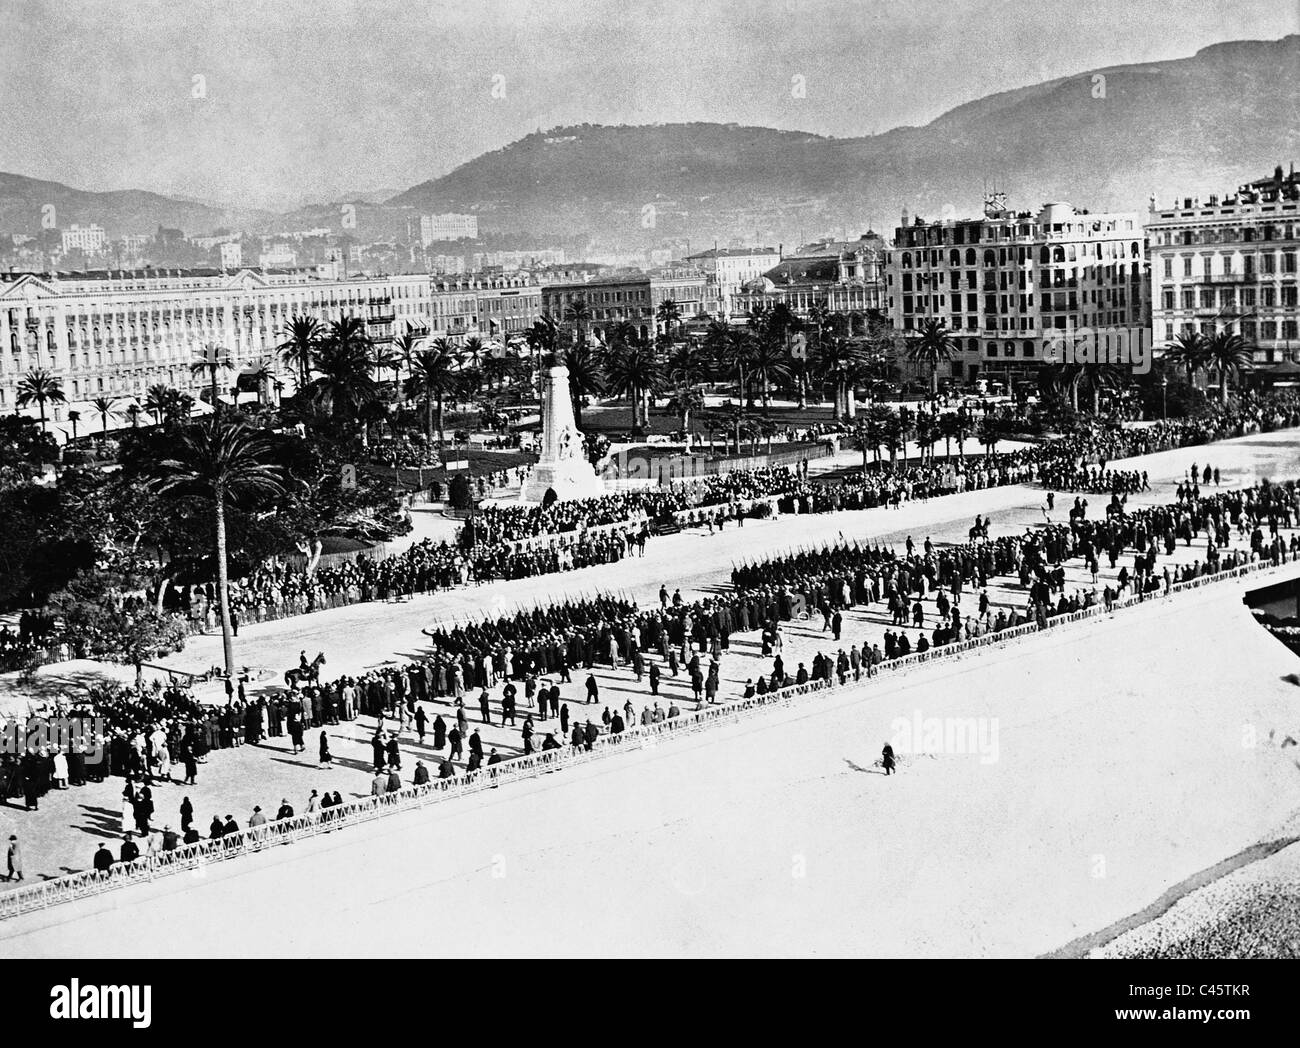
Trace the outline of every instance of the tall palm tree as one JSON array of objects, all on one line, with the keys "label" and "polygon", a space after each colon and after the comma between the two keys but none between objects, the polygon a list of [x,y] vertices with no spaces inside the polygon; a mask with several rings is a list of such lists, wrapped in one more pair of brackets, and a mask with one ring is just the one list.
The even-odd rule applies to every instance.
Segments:
[{"label": "tall palm tree", "polygon": [[584,299],[578,297],[565,309],[564,320],[573,326],[575,344],[586,346],[586,331],[591,319],[591,310]]},{"label": "tall palm tree", "polygon": [[568,371],[569,392],[572,403],[575,426],[581,430],[582,402],[584,397],[598,395],[604,391],[604,375],[598,359],[586,345],[576,345],[567,349],[563,355],[563,362]]},{"label": "tall palm tree", "polygon": [[310,402],[326,412],[335,420],[351,421],[356,419],[363,405],[377,398],[378,386],[372,374],[373,363],[366,343],[350,338],[337,340],[330,338],[321,344],[315,367],[318,376],[307,386],[307,396]]},{"label": "tall palm tree", "polygon": [[118,413],[113,409],[120,398],[101,396],[92,401],[92,405],[101,419],[103,435],[107,439],[109,419]]},{"label": "tall palm tree", "polygon": [[157,424],[161,424],[167,408],[170,397],[175,391],[172,387],[163,385],[158,381],[156,385],[149,386],[144,397],[144,408]]},{"label": "tall palm tree", "polygon": [[207,374],[210,382],[214,415],[220,412],[220,404],[218,394],[218,375],[223,370],[233,370],[234,366],[226,349],[218,343],[207,343],[202,346],[200,357],[190,364],[191,375]]},{"label": "tall palm tree", "polygon": [[243,422],[214,418],[181,431],[173,445],[171,457],[158,463],[155,481],[158,492],[182,498],[201,497],[213,506],[217,581],[225,668],[228,678],[234,678],[235,667],[229,605],[226,518],[227,507],[245,499],[269,499],[278,497],[284,491],[284,475],[280,466],[273,464],[271,444],[263,435]]},{"label": "tall palm tree", "polygon": [[871,451],[874,462],[881,462],[880,448],[885,445],[890,434],[898,428],[898,418],[896,412],[887,405],[877,404],[868,408],[858,425],[858,434],[863,455],[863,469],[867,467],[867,451]]},{"label": "tall palm tree", "polygon": [[288,327],[279,333],[285,338],[276,348],[283,360],[296,371],[298,379],[297,389],[301,392],[307,387],[318,347],[324,336],[324,330],[318,319],[311,316],[298,315],[292,317]]},{"label": "tall palm tree", "polygon": [[670,298],[662,301],[656,311],[656,318],[663,326],[665,334],[671,337],[674,329],[680,322],[682,318],[682,312],[675,300]]},{"label": "tall palm tree", "polygon": [[912,339],[908,348],[908,358],[912,363],[929,367],[931,396],[937,396],[938,390],[937,372],[940,364],[950,361],[957,351],[958,347],[944,321],[931,318],[923,321],[916,336]]},{"label": "tall palm tree", "polygon": [[67,416],[72,428],[72,434],[71,439],[75,442],[77,438],[78,423],[81,417],[80,412],[76,410],[70,410]]},{"label": "tall palm tree", "polygon": [[385,371],[393,371],[396,382],[400,382],[400,374],[404,363],[403,358],[385,343],[377,342],[372,345],[371,350],[372,354],[371,359],[372,366],[376,374],[376,380],[379,381],[379,376]]},{"label": "tall palm tree", "polygon": [[721,371],[734,376],[737,383],[737,405],[744,407],[750,382],[748,369],[754,353],[757,338],[752,333],[742,330],[729,328],[719,350],[717,359]]},{"label": "tall palm tree", "polygon": [[1189,386],[1194,386],[1197,373],[1208,368],[1209,364],[1207,340],[1203,334],[1194,331],[1180,333],[1171,343],[1166,346],[1165,359],[1184,368],[1187,374]]},{"label": "tall palm tree", "polygon": [[644,435],[648,421],[648,413],[644,424],[642,418],[646,397],[651,396],[660,388],[662,380],[658,356],[652,346],[639,341],[631,344],[622,344],[611,347],[606,356],[603,367],[609,392],[628,396],[632,409],[632,431],[634,435]]},{"label": "tall palm tree", "polygon": [[1083,385],[1089,390],[1092,400],[1092,415],[1100,415],[1100,398],[1102,391],[1121,389],[1126,384],[1128,376],[1121,365],[1107,362],[1091,365],[1083,377]]},{"label": "tall palm tree", "polygon": [[1206,370],[1217,373],[1219,381],[1220,402],[1226,405],[1228,396],[1228,383],[1230,378],[1239,376],[1242,372],[1249,369],[1253,363],[1253,349],[1243,336],[1228,329],[1217,332],[1206,341],[1205,348]]},{"label": "tall palm tree", "polygon": [[[425,336],[419,333],[408,323],[404,332],[394,340],[392,351],[398,357],[406,369],[408,376],[412,374],[415,356],[419,351]],[[395,376],[400,380],[400,374]]]},{"label": "tall palm tree", "polygon": [[753,344],[748,362],[752,381],[758,385],[764,412],[769,412],[771,387],[787,382],[792,374],[788,354],[782,342],[769,333],[767,337],[759,339]]},{"label": "tall palm tree", "polygon": [[920,450],[922,462],[928,457],[932,463],[934,456],[934,446],[941,434],[937,421],[933,415],[927,412],[921,412],[917,415],[914,427],[914,434]]},{"label": "tall palm tree", "polygon": [[824,381],[833,385],[835,393],[834,408],[834,418],[838,420],[852,413],[852,388],[864,370],[864,356],[855,344],[845,339],[831,338],[820,345],[813,359],[813,369]]},{"label": "tall palm tree", "polygon": [[432,443],[435,425],[435,411],[440,454],[445,447],[444,416],[443,406],[445,396],[456,389],[457,377],[452,368],[452,360],[445,339],[439,339],[428,349],[418,352],[412,362],[411,372],[406,381],[405,395],[411,399],[423,399],[425,407],[426,436]]},{"label": "tall palm tree", "polygon": [[127,412],[130,419],[132,428],[137,430],[139,423],[139,416],[142,409],[139,403],[133,402],[127,407]]},{"label": "tall palm tree", "polygon": [[29,372],[20,379],[16,391],[16,403],[18,407],[26,407],[33,403],[37,404],[43,433],[47,432],[46,404],[66,404],[66,397],[63,391],[61,379],[44,369],[38,368]]},{"label": "tall palm tree", "polygon": [[691,385],[677,387],[669,402],[670,408],[677,414],[684,437],[685,451],[690,452],[693,446],[692,422],[694,414],[704,408],[704,398],[700,391]]}]

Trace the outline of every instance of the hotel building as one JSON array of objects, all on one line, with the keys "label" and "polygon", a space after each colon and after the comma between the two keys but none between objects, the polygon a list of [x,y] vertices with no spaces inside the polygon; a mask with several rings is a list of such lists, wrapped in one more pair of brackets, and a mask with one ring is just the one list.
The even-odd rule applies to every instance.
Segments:
[{"label": "hotel building", "polygon": [[[363,318],[369,336],[381,345],[409,328],[429,337],[502,339],[523,331],[540,315],[542,290],[518,280],[437,283],[426,274],[341,278],[327,265],[318,271],[192,270],[105,271],[67,274],[0,273],[0,413],[16,410],[16,388],[22,376],[39,367],[61,378],[68,404],[48,406],[47,415],[56,423],[84,402],[103,396],[140,400],[149,387],[159,383],[196,392],[208,388],[202,376],[191,375],[190,367],[205,344],[222,345],[234,367],[229,378],[273,360],[292,316],[310,315],[327,324],[343,315]],[[286,381],[291,382],[290,368],[281,367]]]},{"label": "hotel building", "polygon": [[1153,290],[1152,316],[1155,345],[1162,348],[1181,334],[1196,332],[1208,335],[1227,328],[1239,332],[1254,348],[1254,361],[1265,382],[1300,374],[1300,308],[1297,304],[1297,258],[1300,253],[1300,177],[1292,167],[1288,175],[1278,166],[1272,177],[1249,183],[1222,199],[1212,194],[1206,202],[1186,197],[1160,209],[1153,198],[1147,229],[1150,244]]}]

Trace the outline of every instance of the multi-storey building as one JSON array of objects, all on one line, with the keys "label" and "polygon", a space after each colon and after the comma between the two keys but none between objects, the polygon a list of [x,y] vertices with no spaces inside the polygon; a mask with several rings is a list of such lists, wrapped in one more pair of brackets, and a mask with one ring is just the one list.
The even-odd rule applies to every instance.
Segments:
[{"label": "multi-storey building", "polygon": [[103,253],[107,244],[107,235],[103,228],[94,224],[84,227],[74,223],[67,229],[62,231],[61,235],[63,252],[67,253],[73,250],[79,250],[88,255],[99,255]]},{"label": "multi-storey building", "polygon": [[219,245],[221,267],[225,270],[239,269],[242,265],[242,245],[239,241],[223,242]]},{"label": "multi-storey building", "polygon": [[478,217],[471,214],[446,213],[442,214],[421,216],[420,222],[421,230],[421,243],[426,247],[435,242],[452,241],[467,239],[478,239]]},{"label": "multi-storey building", "polygon": [[689,256],[685,261],[703,272],[707,280],[705,311],[724,317],[733,313],[733,299],[742,289],[745,284],[758,278],[781,261],[781,254],[778,249],[769,247],[741,247],[737,248],[716,248]]},{"label": "multi-storey building", "polygon": [[883,310],[885,244],[873,231],[853,241],[824,241],[802,247],[744,286],[732,299],[731,316],[743,317],[755,309],[768,309],[777,304],[783,304],[799,317],[806,317],[815,306],[849,317],[862,317]]},{"label": "multi-storey building", "polygon": [[237,372],[274,359],[291,317],[311,314],[326,324],[346,314],[364,319],[369,336],[383,344],[408,323],[417,330],[432,329],[434,292],[427,274],[341,279],[300,271],[245,271],[229,274],[216,270],[105,271],[67,274],[0,274],[0,413],[16,410],[16,387],[23,375],[40,367],[61,378],[68,404],[49,410],[56,422],[62,413],[100,395],[139,399],[155,383],[199,391],[206,387],[202,377],[191,374],[190,366],[205,345],[220,344]]},{"label": "multi-storey building", "polygon": [[566,319],[570,308],[577,301],[585,302],[589,313],[588,330],[603,336],[619,324],[632,323],[641,338],[652,338],[663,329],[657,318],[660,305],[669,299],[675,303],[683,321],[704,311],[707,294],[707,281],[703,273],[690,267],[645,273],[593,277],[587,281],[550,284],[542,286],[542,307],[546,313],[562,322]]},{"label": "multi-storey building", "polygon": [[910,224],[906,211],[886,260],[887,309],[893,326],[904,333],[915,331],[929,318],[945,322],[960,350],[949,366],[952,377],[971,380],[983,369],[1022,377],[1042,363],[1045,339],[1057,345],[1071,332],[1106,331],[1138,338],[1149,326],[1149,285],[1143,233],[1135,213],[1091,214],[1064,203],[1048,203],[1037,213],[1008,211],[1004,194],[995,194],[986,202],[984,218],[925,222],[919,216]]},{"label": "multi-storey building", "polygon": [[1147,229],[1151,251],[1153,336],[1157,346],[1165,346],[1182,333],[1212,334],[1225,328],[1239,332],[1254,348],[1254,361],[1265,380],[1293,372],[1300,361],[1300,308],[1297,304],[1297,258],[1300,253],[1300,178],[1293,165],[1288,175],[1278,166],[1272,177],[1249,183],[1222,199],[1211,195],[1206,202],[1187,197],[1161,209],[1153,198]]}]

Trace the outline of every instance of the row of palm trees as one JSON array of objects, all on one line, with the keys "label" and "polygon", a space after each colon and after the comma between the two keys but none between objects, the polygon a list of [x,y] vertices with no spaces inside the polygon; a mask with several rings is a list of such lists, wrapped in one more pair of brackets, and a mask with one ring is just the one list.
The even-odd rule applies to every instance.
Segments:
[{"label": "row of palm trees", "polygon": [[1194,385],[1199,374],[1204,373],[1206,377],[1217,376],[1221,403],[1227,403],[1229,379],[1239,379],[1253,365],[1253,349],[1249,342],[1240,334],[1224,328],[1209,335],[1198,332],[1186,332],[1178,335],[1165,351],[1165,361],[1185,370],[1189,385]]}]

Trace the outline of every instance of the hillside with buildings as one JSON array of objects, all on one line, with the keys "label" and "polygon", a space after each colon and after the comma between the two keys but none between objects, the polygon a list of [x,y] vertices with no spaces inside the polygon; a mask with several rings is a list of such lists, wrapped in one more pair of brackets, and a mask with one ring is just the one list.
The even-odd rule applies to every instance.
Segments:
[{"label": "hillside with buildings", "polygon": [[1246,41],[1214,46],[1177,61],[1105,68],[986,97],[956,108],[927,125],[852,140],[721,124],[608,127],[585,125],[538,132],[409,190],[389,204],[477,213],[485,224],[509,229],[582,229],[596,238],[636,243],[673,237],[791,243],[806,233],[838,233],[843,223],[884,228],[902,208],[933,215],[978,213],[985,184],[996,184],[1022,200],[1083,199],[1096,210],[1144,209],[1150,195],[1213,191],[1253,176],[1300,149],[1299,35],[1276,41]]}]

